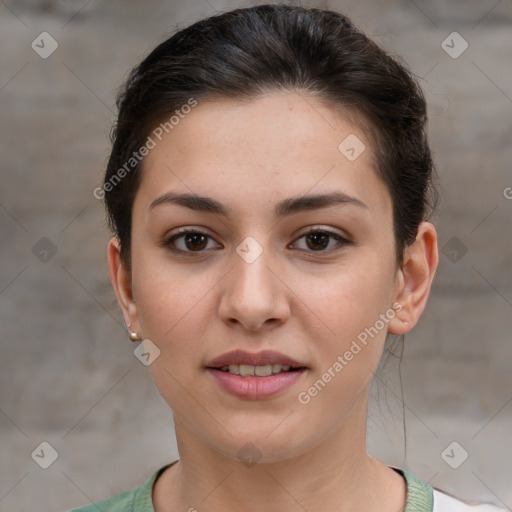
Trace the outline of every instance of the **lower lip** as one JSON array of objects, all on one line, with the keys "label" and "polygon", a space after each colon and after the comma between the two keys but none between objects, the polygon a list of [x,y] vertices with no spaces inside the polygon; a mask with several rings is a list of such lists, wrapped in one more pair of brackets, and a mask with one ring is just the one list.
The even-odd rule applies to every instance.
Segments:
[{"label": "lower lip", "polygon": [[304,369],[288,372],[284,372],[265,377],[250,376],[244,377],[219,370],[207,368],[208,373],[210,373],[223,390],[239,398],[253,400],[270,398],[282,392],[291,387],[294,383],[298,381],[306,370]]}]

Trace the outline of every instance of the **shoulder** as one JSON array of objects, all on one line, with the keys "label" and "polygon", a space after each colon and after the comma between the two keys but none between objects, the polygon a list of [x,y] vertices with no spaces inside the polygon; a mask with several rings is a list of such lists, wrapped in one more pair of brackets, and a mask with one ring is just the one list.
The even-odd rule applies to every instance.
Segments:
[{"label": "shoulder", "polygon": [[499,507],[490,503],[472,503],[464,501],[446,492],[432,486],[408,472],[397,468],[393,468],[405,477],[407,484],[407,499],[405,512],[506,512],[510,509]]},{"label": "shoulder", "polygon": [[131,512],[134,510],[133,506],[137,492],[141,488],[135,488],[123,492],[115,496],[99,502],[93,503],[89,505],[75,509],[69,512],[98,512],[99,509],[103,512]]},{"label": "shoulder", "polygon": [[498,507],[489,503],[471,503],[462,501],[447,493],[433,487],[433,512],[505,512],[507,509]]},{"label": "shoulder", "polygon": [[161,468],[152,475],[148,480],[138,487],[130,489],[108,499],[87,505],[79,508],[73,509],[70,512],[154,512],[152,497],[152,493],[153,485],[159,475],[173,463],[171,463]]}]

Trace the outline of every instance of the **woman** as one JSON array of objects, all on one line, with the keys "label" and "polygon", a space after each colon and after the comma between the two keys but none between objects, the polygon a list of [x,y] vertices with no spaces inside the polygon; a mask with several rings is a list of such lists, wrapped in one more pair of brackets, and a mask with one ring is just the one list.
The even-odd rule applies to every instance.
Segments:
[{"label": "woman", "polygon": [[383,512],[499,510],[489,505],[470,506],[398,468],[388,467],[367,454],[365,432],[369,387],[383,353],[388,334],[403,335],[414,327],[425,307],[438,262],[436,230],[428,219],[435,202],[434,169],[425,132],[426,111],[423,93],[410,73],[360,32],[340,13],[298,7],[264,5],[230,12],[195,23],[159,45],[131,74],[118,101],[119,113],[104,184],[94,194],[104,197],[114,235],[108,246],[109,273],[132,340],[142,342],[138,355],[148,363],[157,388],[174,413],[180,459],[160,469],[142,486],[77,510],[160,512],[206,510]]}]

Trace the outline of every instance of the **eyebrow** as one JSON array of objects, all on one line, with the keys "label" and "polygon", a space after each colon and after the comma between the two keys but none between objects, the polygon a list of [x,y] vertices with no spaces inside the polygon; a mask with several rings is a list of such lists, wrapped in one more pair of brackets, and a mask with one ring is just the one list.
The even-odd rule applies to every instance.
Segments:
[{"label": "eyebrow", "polygon": [[[350,204],[361,208],[368,209],[368,206],[360,200],[345,193],[340,191],[331,192],[331,193],[291,197],[280,201],[274,208],[274,216],[278,218],[282,218],[306,211],[315,210],[328,207],[339,204]],[[160,205],[167,204],[176,204],[190,209],[196,211],[218,214],[228,218],[233,210],[212,198],[193,194],[168,192],[154,200],[149,207],[149,211]]]}]

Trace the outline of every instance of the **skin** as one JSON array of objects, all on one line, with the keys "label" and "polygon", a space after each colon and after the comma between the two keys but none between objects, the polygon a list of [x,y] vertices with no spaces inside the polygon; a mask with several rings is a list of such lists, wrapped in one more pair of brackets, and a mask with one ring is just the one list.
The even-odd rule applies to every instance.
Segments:
[{"label": "skin", "polygon": [[[406,485],[399,474],[367,454],[365,441],[368,389],[382,354],[387,333],[404,334],[415,326],[425,306],[438,261],[436,230],[430,222],[420,224],[415,242],[405,250],[403,266],[396,267],[391,196],[374,169],[370,141],[361,126],[318,100],[291,92],[274,92],[249,102],[217,99],[200,102],[146,157],[141,184],[134,201],[132,235],[132,272],[130,276],[120,256],[118,239],[112,237],[108,250],[110,276],[127,324],[144,339],[150,339],[162,352],[150,367],[155,384],[174,414],[180,461],[163,473],[154,486],[153,500],[156,512],[180,510],[281,511],[399,512],[405,508]],[[225,352],[238,348],[253,352],[268,349],[285,353],[308,367],[297,383],[280,395],[266,400],[244,400],[224,393],[204,368],[207,362]],[[402,309],[306,406],[297,400],[298,393],[308,389],[349,347],[358,334],[374,324],[396,302]],[[273,206],[282,199],[306,194],[327,193],[337,190],[361,200],[367,207],[346,203],[275,219]],[[170,191],[210,196],[233,210],[229,218],[168,203],[149,208],[153,200]],[[210,237],[207,242],[176,240],[173,245],[192,256],[174,254],[162,242],[179,227],[195,227]],[[355,161],[349,161],[337,148],[349,134],[356,134],[367,148]],[[334,231],[351,242],[342,246],[329,237],[327,248],[303,235],[310,227]],[[263,251],[253,263],[247,263],[235,250],[248,235],[257,240]],[[250,441],[262,455],[257,464],[247,468],[237,457],[237,452]]]}]

